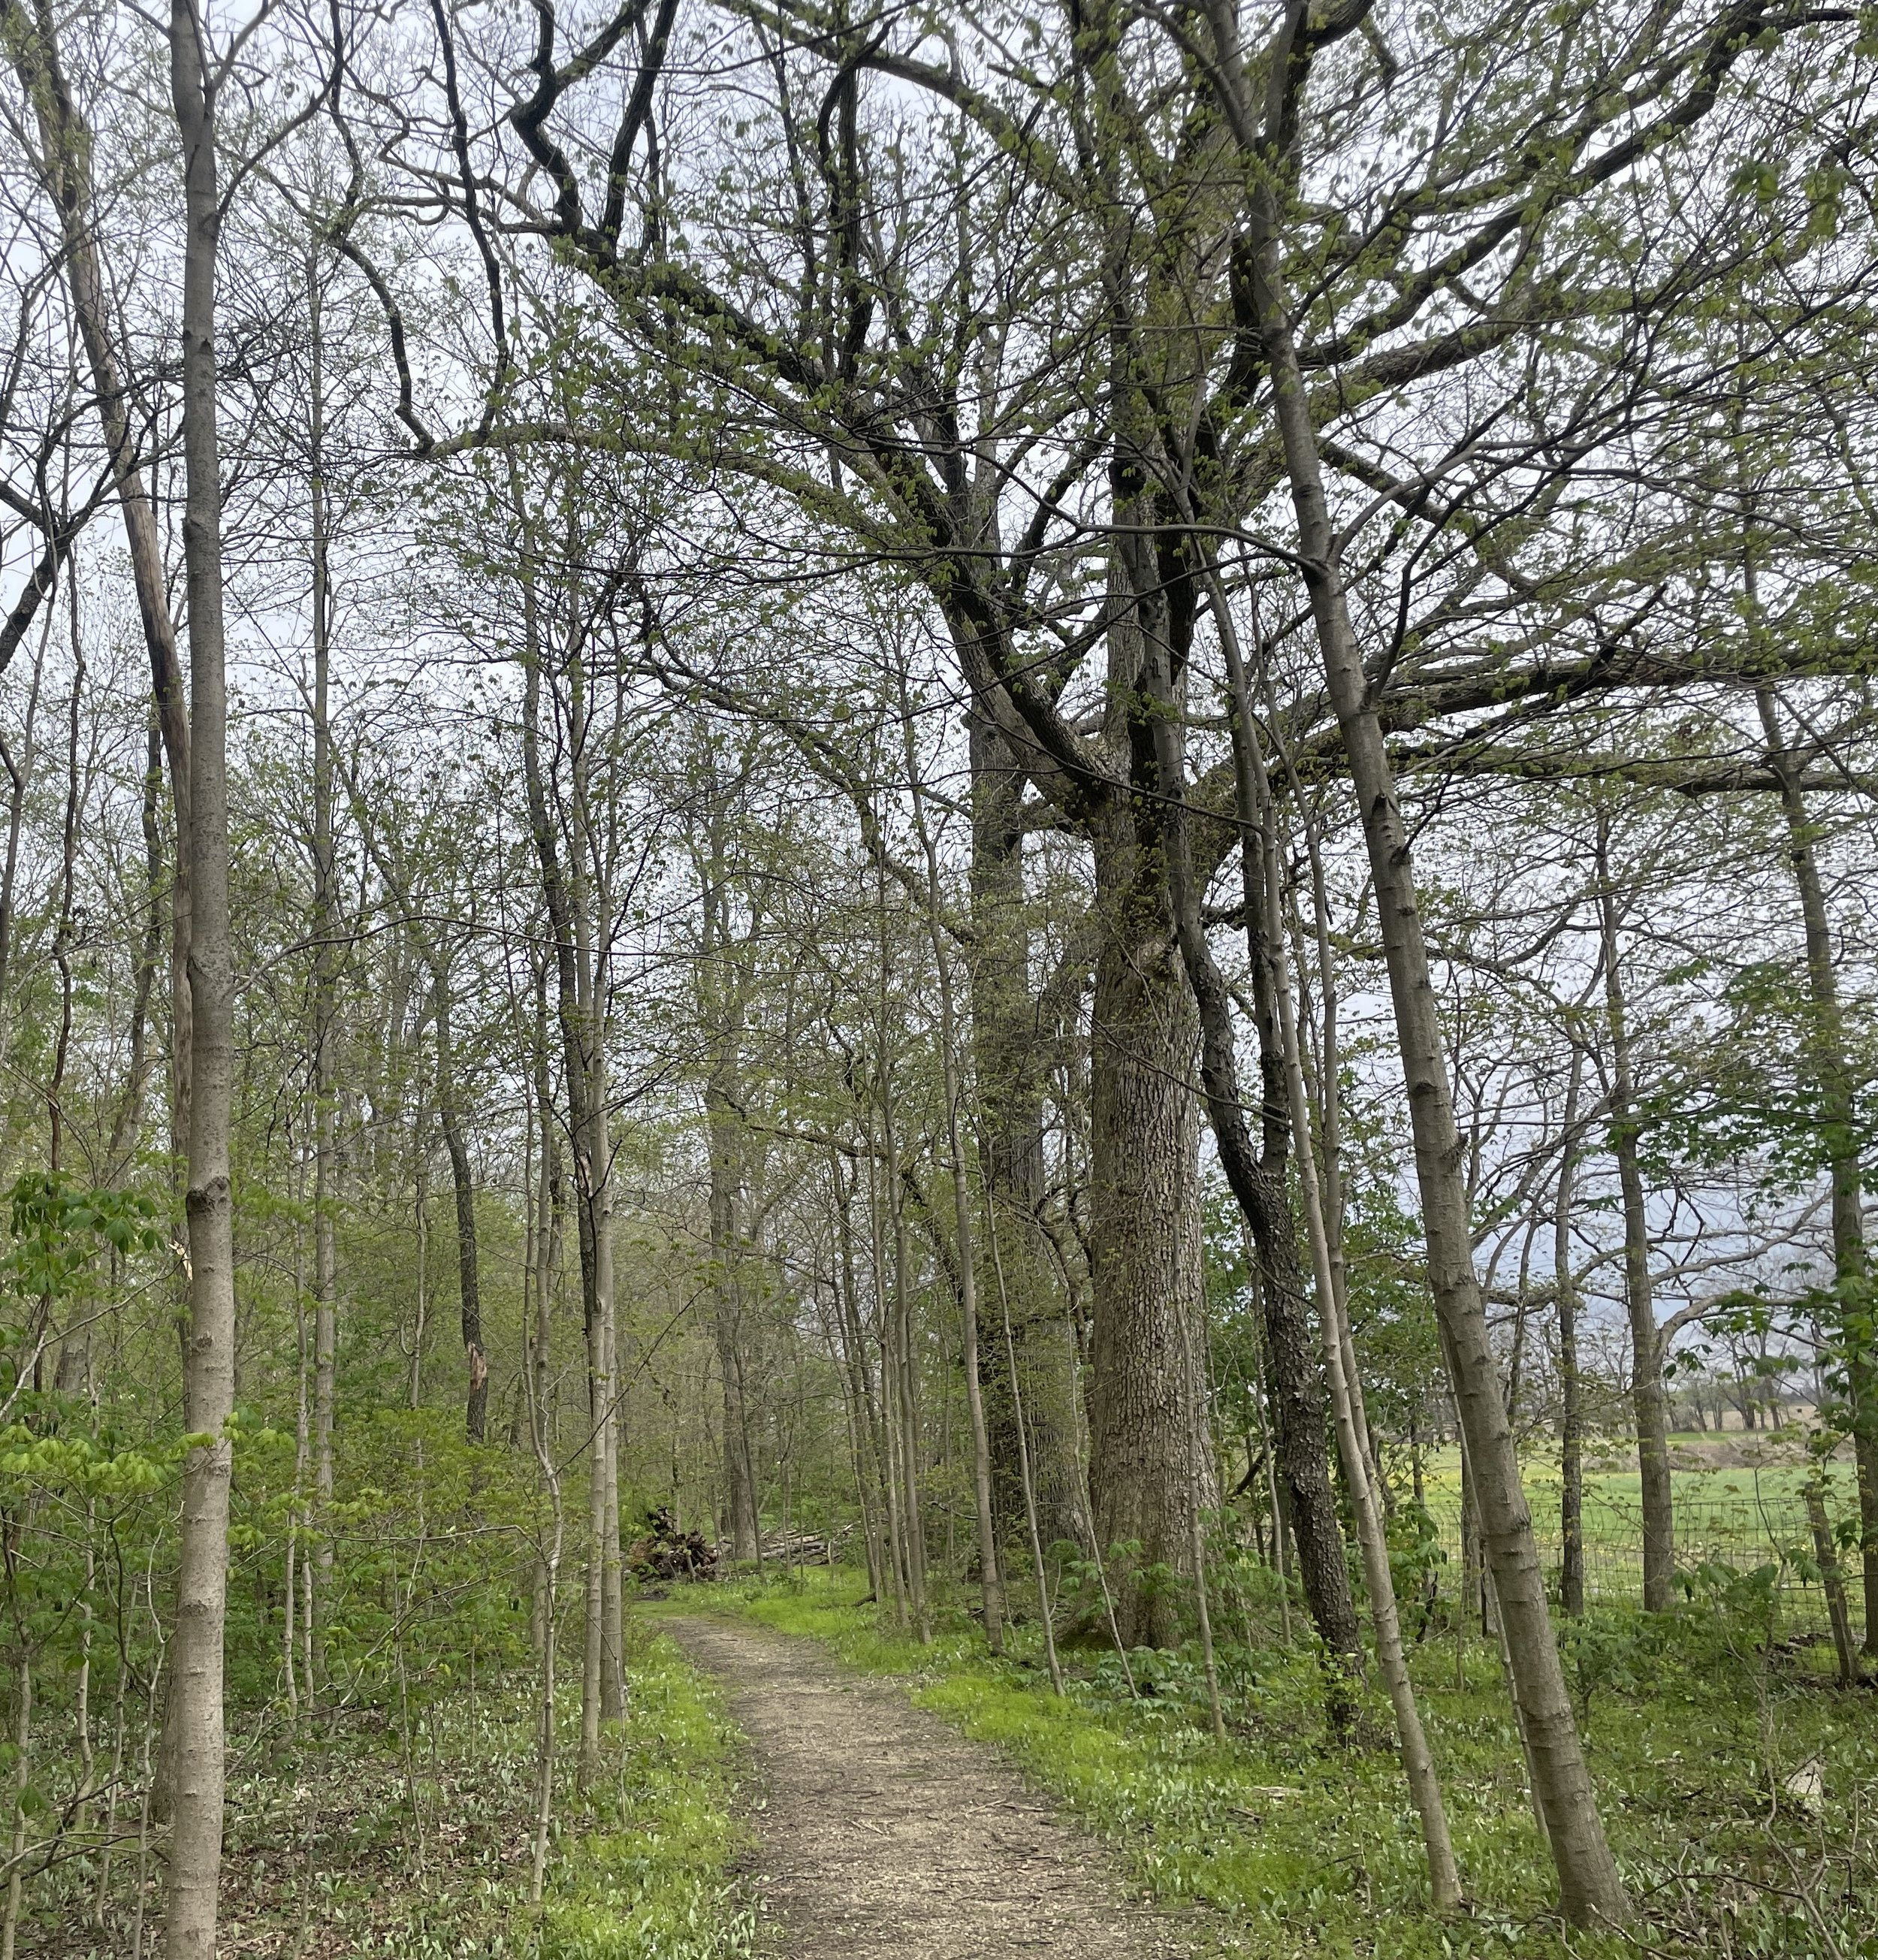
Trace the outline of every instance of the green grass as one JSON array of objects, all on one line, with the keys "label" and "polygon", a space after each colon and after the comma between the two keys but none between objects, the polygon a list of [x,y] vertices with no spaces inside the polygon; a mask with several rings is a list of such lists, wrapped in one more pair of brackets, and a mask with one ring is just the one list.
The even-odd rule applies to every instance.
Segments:
[{"label": "green grass", "polygon": [[[1824,1633],[1829,1621],[1813,1564],[1813,1538],[1804,1503],[1804,1486],[1814,1472],[1803,1462],[1672,1468],[1679,1564],[1686,1570],[1714,1561],[1742,1572],[1784,1560],[1781,1602],[1789,1631]],[[1641,1600],[1642,1574],[1641,1482],[1632,1444],[1625,1439],[1599,1439],[1588,1445],[1583,1484],[1583,1536],[1588,1594],[1607,1603]],[[1543,1558],[1555,1567],[1559,1557],[1561,1480],[1556,1456],[1540,1448],[1523,1459],[1523,1482]],[[1458,1451],[1450,1448],[1429,1452],[1423,1460],[1425,1496],[1450,1564],[1459,1551],[1461,1476]],[[1856,1472],[1849,1461],[1823,1465],[1828,1517],[1846,1534],[1857,1513]],[[1862,1578],[1857,1555],[1841,1549],[1841,1576],[1854,1620],[1862,1614]],[[1727,1443],[1757,1446],[1782,1440],[1770,1432],[1728,1433]],[[1712,1432],[1672,1436],[1671,1447],[1721,1440]]]},{"label": "green grass", "polygon": [[[929,1647],[883,1627],[852,1573],[816,1573],[788,1583],[725,1588],[722,1603],[775,1628],[821,1639],[856,1667],[907,1678],[915,1699],[969,1735],[1001,1748],[1117,1847],[1133,1878],[1163,1904],[1215,1908],[1229,1951],[1265,1960],[1309,1954],[1420,1960],[1469,1955],[1605,1956],[1647,1951],[1793,1955],[1878,1955],[1878,1897],[1857,1819],[1878,1801],[1878,1733],[1866,1698],[1840,1696],[1736,1637],[1738,1605],[1708,1605],[1668,1625],[1625,1612],[1596,1615],[1572,1638],[1567,1657],[1589,1716],[1587,1739],[1608,1827],[1634,1892],[1646,1904],[1645,1941],[1565,1933],[1550,1913],[1552,1876],[1531,1818],[1495,1652],[1446,1634],[1420,1650],[1415,1664],[1471,1905],[1463,1919],[1441,1924],[1425,1911],[1421,1847],[1379,1698],[1364,1710],[1363,1744],[1333,1749],[1323,1736],[1316,1666],[1308,1654],[1258,1642],[1224,1650],[1233,1740],[1222,1748],[1205,1732],[1193,1654],[1136,1657],[1154,1693],[1131,1701],[1114,1656],[1077,1654],[1071,1694],[1058,1701],[1040,1672],[1034,1629],[1018,1629],[1011,1660],[993,1661],[963,1611],[946,1612]],[[1819,1818],[1769,1815],[1771,1789],[1816,1756],[1825,1763],[1826,1808]]]},{"label": "green grass", "polygon": [[690,1666],[667,1637],[648,1633],[629,1656],[631,1706],[611,1773],[589,1798],[587,1812],[559,1833],[541,1914],[537,1951],[544,1960],[724,1960],[750,1952],[754,1918],[729,1873],[747,1838],[734,1814],[735,1734],[715,1686]]},{"label": "green grass", "polygon": [[[1678,1508],[1714,1506],[1740,1511],[1746,1521],[1762,1504],[1781,1517],[1797,1513],[1811,1468],[1804,1463],[1780,1462],[1756,1465],[1672,1465],[1672,1496]],[[1587,1535],[1634,1535],[1639,1528],[1641,1486],[1633,1445],[1625,1440],[1594,1440],[1587,1446],[1583,1484]],[[1555,1455],[1542,1449],[1523,1456],[1523,1481],[1536,1512],[1556,1529],[1560,1474]],[[1459,1506],[1462,1481],[1459,1452],[1451,1448],[1428,1453],[1424,1464],[1424,1484],[1431,1504]],[[1848,1513],[1856,1503],[1856,1472],[1851,1462],[1833,1462],[1823,1466],[1830,1512]],[[1680,1447],[1721,1441],[1754,1446],[1775,1441],[1771,1432],[1730,1433],[1725,1439],[1691,1432],[1669,1438],[1672,1456]]]},{"label": "green grass", "polygon": [[[1672,1491],[1678,1504],[1714,1501],[1751,1506],[1761,1499],[1797,1503],[1811,1469],[1803,1462],[1699,1465],[1673,1462]],[[1587,1444],[1583,1481],[1588,1526],[1603,1498],[1620,1497],[1634,1501],[1640,1488],[1634,1444],[1628,1439],[1593,1439]],[[1424,1485],[1431,1500],[1459,1503],[1462,1479],[1459,1452],[1451,1446],[1424,1456]],[[1555,1452],[1549,1445],[1522,1452],[1523,1478],[1529,1493],[1556,1496],[1561,1479]],[[1730,1445],[1769,1446],[1781,1440],[1771,1432],[1729,1433],[1725,1438],[1690,1432],[1673,1434],[1668,1440],[1673,1458],[1680,1449],[1725,1441]],[[1856,1472],[1851,1462],[1833,1461],[1822,1466],[1828,1488],[1829,1508],[1841,1508],[1855,1503]]]}]

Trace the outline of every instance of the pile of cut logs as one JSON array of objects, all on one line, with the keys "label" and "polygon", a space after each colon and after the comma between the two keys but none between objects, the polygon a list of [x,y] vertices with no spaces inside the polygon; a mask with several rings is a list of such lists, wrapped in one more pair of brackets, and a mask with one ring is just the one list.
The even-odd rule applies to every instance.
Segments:
[{"label": "pile of cut logs", "polygon": [[668,1508],[662,1506],[647,1514],[648,1531],[625,1548],[625,1561],[627,1570],[641,1580],[670,1580],[707,1579],[713,1577],[718,1552],[695,1531],[684,1532],[677,1526]]},{"label": "pile of cut logs", "polygon": [[[681,1530],[666,1506],[647,1513],[644,1533],[625,1547],[625,1570],[643,1583],[705,1580],[718,1578],[733,1561],[733,1549],[727,1542],[710,1544],[698,1532]],[[835,1563],[853,1527],[843,1527],[830,1535],[804,1532],[775,1532],[761,1540],[762,1563],[791,1567]]]},{"label": "pile of cut logs", "polygon": [[761,1545],[763,1561],[793,1566],[831,1563],[849,1530],[845,1528],[833,1535],[832,1546],[828,1536],[806,1533],[774,1534],[764,1538]]}]

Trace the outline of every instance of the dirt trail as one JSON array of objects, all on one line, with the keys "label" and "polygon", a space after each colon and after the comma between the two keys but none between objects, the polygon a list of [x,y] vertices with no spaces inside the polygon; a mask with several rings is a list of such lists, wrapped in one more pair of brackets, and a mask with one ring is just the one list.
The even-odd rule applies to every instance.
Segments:
[{"label": "dirt trail", "polygon": [[688,1617],[664,1623],[692,1658],[732,1691],[732,1712],[747,1736],[764,1802],[757,1815],[759,1886],[766,1910],[760,1951],[777,1960],[1005,1960],[1005,1956],[1044,1956],[1044,1960],[1190,1960],[1195,1946],[1128,1893],[1093,1841],[1069,1825],[993,1751],[958,1736],[890,1685],[850,1673],[816,1643],[725,1619]]}]

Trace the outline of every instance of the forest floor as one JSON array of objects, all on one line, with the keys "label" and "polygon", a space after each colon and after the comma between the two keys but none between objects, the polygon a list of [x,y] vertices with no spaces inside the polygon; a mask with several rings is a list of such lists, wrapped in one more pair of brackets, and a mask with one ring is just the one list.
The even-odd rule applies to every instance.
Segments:
[{"label": "forest floor", "polygon": [[786,1960],[988,1960],[1032,1954],[1049,1960],[1186,1960],[1195,1942],[1128,1891],[1095,1841],[1071,1826],[993,1748],[966,1739],[910,1703],[899,1686],[863,1676],[834,1659],[820,1643],[716,1616],[670,1618],[664,1630],[731,1694],[731,1713],[746,1736],[759,1851],[756,1887],[766,1911],[758,1951]]},{"label": "forest floor", "polygon": [[[772,1777],[777,1815],[750,1812],[785,1944],[756,1950],[796,1960],[984,1953],[953,1933],[924,1939],[935,1895],[899,1879],[877,1895],[870,1865],[928,1844],[969,1871],[979,1853],[950,1815],[985,1790],[1040,1790],[1108,1852],[1074,1851],[1085,1870],[1119,1874],[1113,1898],[1146,1898],[1181,1918],[1128,1914],[1138,1946],[1094,1946],[1074,1920],[1062,1946],[1047,1943],[1053,1900],[1014,1914],[1001,1954],[1218,1951],[1253,1960],[1657,1960],[1660,1955],[1878,1960],[1878,1697],[1834,1689],[1813,1646],[1775,1637],[1752,1577],[1665,1618],[1603,1610],[1564,1627],[1561,1642],[1612,1843],[1641,1911],[1632,1934],[1569,1934],[1552,1911],[1553,1880],[1533,1821],[1496,1649],[1477,1632],[1431,1632],[1413,1659],[1469,1900],[1457,1918],[1431,1915],[1415,1818],[1405,1801],[1386,1707],[1369,1685],[1356,1736],[1338,1746],[1324,1732],[1321,1675],[1310,1650],[1244,1601],[1245,1644],[1229,1639],[1219,1655],[1230,1742],[1209,1736],[1198,1653],[1135,1652],[1131,1675],[1113,1653],[1081,1643],[1065,1651],[1067,1694],[1052,1694],[1033,1621],[1010,1627],[1007,1658],[992,1659],[963,1596],[936,1602],[931,1639],[921,1643],[863,1597],[864,1575],[818,1570],[741,1575],[635,1614],[670,1631],[750,1738],[746,1782]],[[899,1726],[924,1710],[946,1726],[928,1745],[961,1767],[928,1781],[874,1753],[881,1708]],[[1020,1842],[1049,1811],[1025,1794]]]},{"label": "forest floor", "polygon": [[[537,1769],[537,1681],[521,1668],[470,1695],[459,1682],[413,1708],[404,1725],[369,1710],[336,1710],[288,1736],[278,1726],[233,1725],[218,1952],[226,1960],[345,1960],[368,1954],[431,1960],[745,1960],[753,1922],[734,1872],[749,1844],[737,1809],[740,1742],[714,1684],[637,1615],[628,1621],[631,1699],[628,1720],[607,1735],[602,1772],[583,1789],[573,1779],[579,1731],[578,1680],[562,1689],[555,1820],[543,1902],[527,1903]],[[144,1857],[128,1841],[100,1877],[95,1856],[74,1856],[52,1866],[33,1889],[18,1947],[20,1960],[133,1960],[161,1944],[161,1840]]]}]

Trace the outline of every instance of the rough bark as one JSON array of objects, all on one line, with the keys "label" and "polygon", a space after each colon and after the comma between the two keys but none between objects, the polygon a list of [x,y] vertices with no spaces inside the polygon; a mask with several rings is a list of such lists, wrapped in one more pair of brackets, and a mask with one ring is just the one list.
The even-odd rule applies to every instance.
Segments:
[{"label": "rough bark", "polygon": [[186,229],[183,275],[183,434],[186,482],[183,522],[190,658],[189,838],[193,896],[188,963],[193,1045],[186,1198],[191,1307],[186,1338],[186,1417],[191,1433],[206,1439],[189,1451],[183,1467],[169,1761],[171,1829],[164,1948],[169,1960],[212,1960],[215,1949],[224,1787],[223,1678],[232,1446],[222,1433],[234,1403],[235,1308],[230,1134],[234,1054],[226,759],[226,695],[215,329],[220,208],[215,146],[215,113],[199,18],[185,0],[176,0],[168,28],[172,100],[183,149]]},{"label": "rough bark", "polygon": [[1166,1589],[1145,1591],[1128,1571],[1158,1563],[1183,1570],[1189,1563],[1195,1492],[1217,1502],[1214,1466],[1192,1462],[1199,1432],[1190,1412],[1204,1401],[1182,1320],[1198,1325],[1202,1294],[1196,1102],[1188,1087],[1196,1040],[1195,1008],[1176,940],[1160,858],[1143,849],[1132,819],[1118,809],[1096,836],[1097,898],[1103,930],[1096,972],[1091,1103],[1091,1253],[1095,1304],[1090,1397],[1090,1482],[1100,1546],[1136,1545],[1123,1570],[1110,1570],[1119,1637],[1125,1645],[1171,1645],[1178,1637],[1175,1602]]},{"label": "rough bark", "polygon": [[1202,1296],[1197,1100],[1190,1086],[1199,1032],[1170,899],[1163,832],[1163,726],[1181,711],[1194,615],[1192,583],[1182,546],[1151,489],[1153,420],[1124,335],[1116,336],[1111,355],[1117,423],[1111,472],[1118,526],[1110,546],[1106,641],[1105,788],[1080,804],[1094,871],[1094,980],[1090,1053],[1089,1244],[1093,1319],[1090,1360],[1090,1491],[1099,1548],[1132,1548],[1109,1571],[1116,1633],[1124,1645],[1170,1643],[1179,1634],[1171,1589],[1145,1583],[1147,1567],[1191,1568],[1195,1513],[1218,1503],[1217,1471],[1206,1439],[1205,1385],[1198,1367]]},{"label": "rough bark", "polygon": [[[1191,1090],[1165,1089],[1169,1063],[1178,1083],[1192,1056],[1190,1013],[1164,917],[1154,947],[1115,908],[1131,883],[1151,894],[1162,881],[1134,869],[1126,769],[1116,770],[1116,729],[1090,740],[1055,712],[1051,676],[1019,653],[1014,638],[1031,605],[1022,590],[1029,560],[999,541],[996,471],[957,450],[927,465],[924,438],[907,441],[924,414],[903,423],[861,405],[865,390],[828,387],[818,329],[812,347],[778,339],[756,355],[783,383],[827,404],[837,447],[907,532],[909,559],[949,620],[975,706],[1023,756],[1024,769],[1094,845],[1106,915],[1123,938],[1108,948],[1099,980],[1094,1069],[1098,1076],[1090,1206],[1097,1270],[1093,1281],[1097,1394],[1107,1380],[1106,1414],[1091,1418],[1092,1474],[1115,1516],[1097,1524],[1139,1523],[1176,1564],[1185,1561],[1194,1481],[1186,1475],[1186,1412],[1167,1421],[1165,1390],[1186,1395],[1167,1312],[1189,1311],[1198,1298],[1198,1253],[1186,1230],[1198,1216]],[[579,186],[564,170],[547,126],[578,72],[547,63],[509,123],[536,162],[560,182],[554,228],[601,288],[632,311],[650,294],[616,251],[626,181],[614,179],[610,216],[590,223]],[[1157,336],[1137,333],[1121,306],[1112,325],[1107,385],[1138,425],[1113,444],[1117,469],[1134,479],[1122,495],[1140,509],[1162,434],[1143,368]],[[850,66],[828,98],[844,129],[836,229],[842,240],[829,282],[865,342],[876,301],[847,245],[861,234],[857,200],[865,186],[855,129],[855,70]],[[1132,215],[1118,202],[1106,211],[1105,272],[1118,294],[1139,286]],[[1138,622],[1157,606],[1160,571],[1151,564],[1116,591],[1118,627]],[[655,303],[670,327],[724,314],[702,281]],[[1155,304],[1176,305],[1192,268],[1184,228],[1160,267]],[[1112,100],[1119,79],[1111,59],[1119,39],[1104,33],[1078,42]],[[1138,988],[1124,969],[1144,951],[1158,971]],[[1125,658],[1110,676],[1116,699],[1136,685]],[[1158,1373],[1163,1385],[1138,1395],[1123,1377],[1131,1370],[1141,1383]],[[664,51],[648,48],[647,88]],[[1102,1459],[1111,1440],[1120,1446],[1113,1470]],[[1049,519],[1039,513],[1034,526],[1040,544]]]}]

